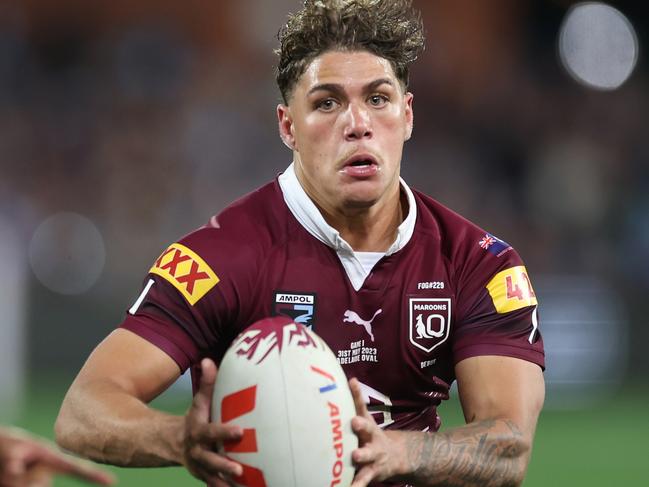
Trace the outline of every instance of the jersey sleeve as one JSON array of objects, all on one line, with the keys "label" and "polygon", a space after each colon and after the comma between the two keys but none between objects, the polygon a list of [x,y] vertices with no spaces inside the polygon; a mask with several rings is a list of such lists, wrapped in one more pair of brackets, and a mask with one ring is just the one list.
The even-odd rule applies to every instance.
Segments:
[{"label": "jersey sleeve", "polygon": [[489,234],[484,234],[471,241],[472,245],[465,250],[466,265],[461,269],[457,290],[459,304],[456,317],[457,321],[453,344],[454,364],[472,356],[491,355],[509,356],[526,360],[537,364],[544,370],[545,366],[543,342],[538,324],[538,302],[528,273],[519,255],[511,246]]},{"label": "jersey sleeve", "polygon": [[[130,309],[120,327],[136,333],[168,354],[178,365],[182,372],[205,357],[211,357],[219,362],[229,344],[238,332],[235,324],[240,322],[241,313],[238,296],[251,294],[251,281],[242,273],[253,266],[237,266],[235,255],[245,254],[246,250],[232,241],[221,237],[221,231],[204,227],[166,248],[150,268],[139,297]],[[241,269],[238,273],[233,270],[237,268]]]}]

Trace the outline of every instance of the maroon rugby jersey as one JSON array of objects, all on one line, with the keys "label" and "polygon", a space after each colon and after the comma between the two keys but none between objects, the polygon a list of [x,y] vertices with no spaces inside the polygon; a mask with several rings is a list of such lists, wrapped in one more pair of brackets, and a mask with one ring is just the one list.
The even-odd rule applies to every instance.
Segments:
[{"label": "maroon rugby jersey", "polygon": [[404,247],[379,259],[359,289],[355,290],[335,250],[315,238],[296,218],[286,204],[277,179],[230,205],[208,224],[167,248],[154,264],[145,282],[146,288],[122,325],[169,353],[183,371],[198,364],[207,355],[219,363],[232,340],[247,326],[269,315],[284,314],[313,328],[332,348],[348,377],[358,377],[377,422],[384,427],[435,431],[441,426],[436,407],[446,398],[454,378],[454,366],[465,358],[481,355],[503,355],[524,359],[544,367],[544,351],[536,320],[536,299],[521,259],[512,248],[425,195],[413,191],[417,215],[413,235]]}]

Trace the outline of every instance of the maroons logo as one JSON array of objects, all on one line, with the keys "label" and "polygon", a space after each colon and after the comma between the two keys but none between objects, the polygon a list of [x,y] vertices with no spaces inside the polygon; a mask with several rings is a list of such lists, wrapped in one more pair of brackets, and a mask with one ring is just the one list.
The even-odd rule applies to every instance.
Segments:
[{"label": "maroons logo", "polygon": [[418,348],[426,352],[431,352],[447,340],[449,336],[451,321],[451,298],[409,298],[409,339],[412,344]]}]

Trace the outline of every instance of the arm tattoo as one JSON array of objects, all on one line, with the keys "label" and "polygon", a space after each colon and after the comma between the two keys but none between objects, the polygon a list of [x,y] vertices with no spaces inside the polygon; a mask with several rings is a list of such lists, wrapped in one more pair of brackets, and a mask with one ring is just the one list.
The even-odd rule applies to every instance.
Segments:
[{"label": "arm tattoo", "polygon": [[488,420],[474,423],[441,433],[413,434],[407,438],[407,457],[412,474],[408,475],[406,481],[414,485],[424,487],[432,486],[465,487],[471,486],[480,487],[513,486],[519,485],[522,481],[526,466],[529,447],[522,432],[511,420]]}]

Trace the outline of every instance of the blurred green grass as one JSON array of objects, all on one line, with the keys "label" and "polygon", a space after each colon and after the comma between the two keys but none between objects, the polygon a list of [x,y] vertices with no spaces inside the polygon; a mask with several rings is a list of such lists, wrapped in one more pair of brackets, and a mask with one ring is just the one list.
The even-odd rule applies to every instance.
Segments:
[{"label": "blurred green grass", "polygon": [[[649,386],[626,388],[609,399],[579,410],[559,410],[546,408],[542,413],[538,426],[533,455],[524,487],[572,487],[576,486],[605,487],[620,485],[632,486],[647,485],[649,474]],[[66,386],[59,382],[50,382],[32,388],[29,394],[18,425],[47,438],[53,439],[53,426]],[[204,485],[179,467],[152,469],[130,469],[107,467],[118,477],[120,486],[190,487]],[[181,414],[189,406],[189,398],[176,394],[167,394],[156,400],[155,407],[169,412]],[[457,399],[452,398],[439,409],[444,421],[443,429],[464,423]],[[55,487],[78,487],[86,485],[71,479],[61,478],[56,480]]]}]

